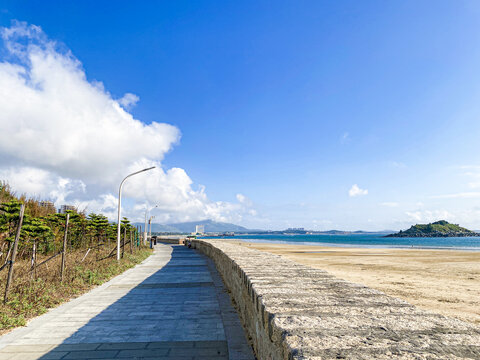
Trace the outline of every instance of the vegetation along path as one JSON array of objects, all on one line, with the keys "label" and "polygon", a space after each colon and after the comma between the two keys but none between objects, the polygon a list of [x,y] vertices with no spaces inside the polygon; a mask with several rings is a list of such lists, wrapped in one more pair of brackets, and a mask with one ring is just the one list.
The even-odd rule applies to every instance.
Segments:
[{"label": "vegetation along path", "polygon": [[182,359],[235,359],[239,360],[254,359],[235,311],[231,306],[229,296],[224,290],[219,276],[209,259],[183,246],[160,244],[155,247],[155,253],[142,263],[78,298],[62,305],[31,321],[26,327],[17,329],[0,338],[0,360],[21,359],[97,359],[101,358]]}]

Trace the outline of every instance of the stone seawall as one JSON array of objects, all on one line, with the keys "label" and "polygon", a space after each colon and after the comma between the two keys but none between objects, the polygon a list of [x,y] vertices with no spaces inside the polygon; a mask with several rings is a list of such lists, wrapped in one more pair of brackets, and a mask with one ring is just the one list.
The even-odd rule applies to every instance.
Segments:
[{"label": "stone seawall", "polygon": [[186,237],[184,236],[170,236],[161,235],[157,236],[157,241],[170,244],[183,244]]},{"label": "stone seawall", "polygon": [[183,239],[179,239],[163,238],[157,238],[157,242],[169,244],[177,244],[175,245],[181,244],[183,243]]},{"label": "stone seawall", "polygon": [[343,281],[321,270],[308,267],[276,255],[240,246],[232,241],[218,240],[191,240],[192,246],[212,258],[229,291],[259,359],[285,360],[296,359],[480,359],[480,327],[466,322],[423,311],[405,302],[364,286]]}]

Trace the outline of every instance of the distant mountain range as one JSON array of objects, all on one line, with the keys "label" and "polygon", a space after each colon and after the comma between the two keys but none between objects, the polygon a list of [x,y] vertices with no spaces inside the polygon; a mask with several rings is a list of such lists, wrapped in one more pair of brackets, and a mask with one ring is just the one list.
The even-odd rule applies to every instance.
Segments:
[{"label": "distant mountain range", "polygon": [[[152,223],[152,232],[184,233],[191,233],[195,231],[196,225],[204,225],[204,231],[210,233],[223,233],[228,232],[260,234],[307,234],[305,233],[334,235],[347,234],[352,234],[371,233],[364,231],[345,231],[339,230],[317,231],[298,229],[290,229],[278,231],[250,229],[235,224],[222,222],[218,222],[211,220],[203,220],[199,221],[186,222],[166,224],[160,224]],[[380,231],[374,233],[393,233],[394,231],[385,230],[387,231]],[[143,227],[145,223],[136,223],[133,225],[139,225]]]},{"label": "distant mountain range", "polygon": [[[167,224],[152,224],[152,232],[190,233],[195,231],[196,225],[204,225],[204,232],[254,232],[255,230],[245,228],[245,227],[229,223],[222,222],[218,222],[211,220],[204,220],[200,221],[186,222]],[[136,223],[133,225],[140,225],[144,226],[144,223]]]}]

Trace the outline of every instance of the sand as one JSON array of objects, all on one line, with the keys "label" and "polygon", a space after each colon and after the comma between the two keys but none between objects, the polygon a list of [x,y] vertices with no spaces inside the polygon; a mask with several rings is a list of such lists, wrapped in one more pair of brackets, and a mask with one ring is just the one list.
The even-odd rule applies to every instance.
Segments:
[{"label": "sand", "polygon": [[480,252],[471,252],[447,250],[401,249],[382,249],[348,248],[295,245],[254,243],[238,242],[242,245],[280,255],[302,264],[325,270],[338,277],[351,282],[360,283],[404,300],[423,309],[475,323],[480,325]]}]

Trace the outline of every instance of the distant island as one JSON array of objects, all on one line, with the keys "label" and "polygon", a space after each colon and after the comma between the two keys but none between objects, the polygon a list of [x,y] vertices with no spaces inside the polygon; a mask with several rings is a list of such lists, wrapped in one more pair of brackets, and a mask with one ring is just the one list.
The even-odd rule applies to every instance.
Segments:
[{"label": "distant island", "polygon": [[398,233],[387,235],[384,237],[461,237],[476,236],[480,236],[480,233],[475,232],[462,227],[456,224],[451,224],[444,220],[439,221],[427,224],[419,224],[412,226],[407,230],[398,232]]}]

